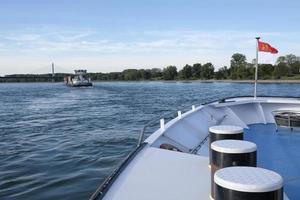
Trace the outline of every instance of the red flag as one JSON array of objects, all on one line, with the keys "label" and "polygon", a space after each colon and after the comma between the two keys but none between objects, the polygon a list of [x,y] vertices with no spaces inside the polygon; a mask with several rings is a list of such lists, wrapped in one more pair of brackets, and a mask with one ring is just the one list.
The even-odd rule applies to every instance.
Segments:
[{"label": "red flag", "polygon": [[261,51],[265,52],[269,52],[273,54],[277,54],[278,52],[278,50],[270,45],[270,44],[258,41],[258,50]]}]

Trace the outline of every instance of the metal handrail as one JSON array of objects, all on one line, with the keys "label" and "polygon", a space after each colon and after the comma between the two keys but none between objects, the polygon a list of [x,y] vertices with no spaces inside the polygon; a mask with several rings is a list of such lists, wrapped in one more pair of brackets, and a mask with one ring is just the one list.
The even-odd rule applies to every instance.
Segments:
[{"label": "metal handrail", "polygon": [[[153,124],[152,123],[160,121],[158,120],[164,118],[167,116],[171,114],[173,114],[177,111],[171,111],[162,115],[153,117],[153,118],[148,121],[143,127],[141,131],[138,139],[138,143],[137,146],[139,146],[141,145],[143,141],[145,136],[145,132],[146,128]],[[227,99],[242,98],[250,98],[254,96],[248,95],[242,95],[240,96],[231,96],[223,98],[221,98],[210,101],[205,102],[199,105],[206,105],[211,104],[217,102],[221,103],[225,103]],[[277,96],[261,95],[263,96],[258,96],[258,98],[261,97],[269,97],[286,98],[295,98],[299,99],[300,97],[290,96]],[[183,110],[187,108],[188,107],[184,107],[180,110]]]},{"label": "metal handrail", "polygon": [[[200,148],[201,150],[201,147],[205,144],[209,137],[209,134],[207,134],[205,138],[201,141],[200,142],[194,149],[190,150],[190,153],[195,154],[197,153]],[[218,125],[222,123],[223,121],[227,116],[228,115],[224,115],[220,120],[216,122],[216,125]]]},{"label": "metal handrail", "polygon": [[154,117],[144,125],[139,136],[138,143],[137,147],[138,146],[140,146],[141,145],[143,141],[146,128],[151,125],[154,121],[158,119],[157,115],[156,117]]},{"label": "metal handrail", "polygon": [[[141,130],[138,140],[138,142],[137,146],[139,146],[143,143],[145,135],[145,132],[147,128],[151,125],[155,125],[153,124],[159,122],[160,119],[164,119],[171,115],[175,116],[175,115],[177,111],[173,110],[174,111],[170,111],[163,114],[159,116],[156,116],[151,119],[145,124]],[[184,107],[179,110],[187,110],[188,108],[189,107]],[[195,108],[193,104],[191,108],[192,111]]]},{"label": "metal handrail", "polygon": [[121,163],[105,180],[97,189],[92,195],[89,199],[90,200],[99,200],[103,199],[105,195],[111,186],[118,177],[127,166],[135,157],[147,144],[148,143],[142,143],[142,144],[135,148]]},{"label": "metal handrail", "polygon": [[[272,111],[273,116],[274,116],[276,128],[276,131],[278,131],[278,127],[286,127],[291,128],[292,131],[293,129],[293,127],[299,127],[300,125],[300,110],[274,110],[276,111]],[[280,123],[280,120],[287,120],[287,125]],[[293,125],[292,123],[293,120]]]},{"label": "metal handrail", "polygon": [[[145,124],[141,130],[138,140],[137,146],[140,146],[144,140],[145,135],[145,131],[147,127],[148,127],[153,124],[152,123],[160,121],[158,120],[170,115],[171,114],[175,114],[176,111],[174,110],[172,111],[170,111],[162,115],[158,116],[156,116],[152,118]],[[210,104],[216,102],[225,102],[226,99],[237,98],[235,97],[227,97],[218,100],[208,101],[201,104],[199,105],[205,105]],[[182,108],[178,110],[186,110],[189,108],[187,107],[182,107]],[[250,96],[237,96],[240,97],[252,97]],[[195,108],[193,104],[192,107],[193,110]]]},{"label": "metal handrail", "polygon": [[[145,131],[147,127],[148,127],[154,123],[159,121],[159,119],[166,118],[164,117],[171,115],[169,114],[173,114],[177,111],[172,110],[174,111],[170,111],[162,115],[158,116],[156,116],[151,119],[145,124],[141,130],[138,140],[137,146],[140,146],[144,140],[145,135]],[[210,104],[216,102],[225,102],[227,98],[228,99],[242,97],[252,97],[250,96],[240,96],[236,97],[228,97],[217,100],[209,101],[205,102],[199,105],[205,105]],[[184,107],[178,110],[184,110],[188,108],[186,107]],[[194,106],[194,104],[192,107],[193,110]]]}]

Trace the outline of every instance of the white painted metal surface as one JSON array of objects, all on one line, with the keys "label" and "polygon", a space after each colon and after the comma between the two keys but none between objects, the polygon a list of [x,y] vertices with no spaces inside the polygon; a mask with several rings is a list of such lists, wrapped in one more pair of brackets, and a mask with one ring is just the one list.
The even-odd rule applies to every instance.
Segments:
[{"label": "white painted metal surface", "polygon": [[132,162],[121,175],[103,199],[108,200],[112,199],[117,200],[181,200],[185,199],[192,200],[209,200],[210,180],[210,175],[208,165],[208,159],[200,156],[181,153],[165,150],[150,147],[142,151]]},{"label": "white painted metal surface", "polygon": [[211,132],[217,134],[236,134],[241,133],[243,132],[243,128],[238,126],[228,125],[221,125],[217,126],[212,126],[209,128],[209,132]]},{"label": "white painted metal surface", "polygon": [[248,153],[253,152],[257,150],[257,147],[255,143],[247,141],[241,140],[218,140],[220,141],[216,141],[211,144],[211,149],[222,153]]},{"label": "white painted metal surface", "polygon": [[[226,100],[223,104],[217,102],[202,106],[196,107],[185,113],[178,113],[177,117],[165,124],[161,122],[161,128],[156,131],[145,140],[148,144],[130,163],[120,175],[110,188],[104,199],[129,200],[136,200],[161,199],[166,200],[187,199],[191,200],[196,199],[209,199],[210,177],[210,172],[208,166],[208,143],[206,139],[209,132],[209,127],[219,125],[239,126],[243,128],[248,128],[248,125],[259,123],[275,123],[271,111],[280,110],[300,109],[300,100],[291,98],[282,98],[258,97],[254,100],[253,97],[240,97]],[[182,153],[165,150],[159,148],[161,144],[170,144],[182,151]],[[196,149],[196,154],[191,153]]]},{"label": "white painted metal surface", "polygon": [[217,171],[214,176],[214,182],[220,186],[231,190],[245,192],[266,192],[275,191],[283,187],[283,181],[282,177],[278,174],[272,171],[261,168],[255,167],[228,167]]}]

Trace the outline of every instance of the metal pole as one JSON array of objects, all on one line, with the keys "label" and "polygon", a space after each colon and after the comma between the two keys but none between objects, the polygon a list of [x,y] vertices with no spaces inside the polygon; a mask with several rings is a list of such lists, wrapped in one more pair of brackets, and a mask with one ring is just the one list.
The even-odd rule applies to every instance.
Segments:
[{"label": "metal pole", "polygon": [[54,82],[54,63],[52,61],[52,82]]},{"label": "metal pole", "polygon": [[255,82],[254,87],[254,97],[256,100],[257,94],[257,87],[258,71],[258,44],[260,37],[256,37],[255,39],[257,40],[256,49],[256,53],[255,68],[255,80],[254,84]]}]

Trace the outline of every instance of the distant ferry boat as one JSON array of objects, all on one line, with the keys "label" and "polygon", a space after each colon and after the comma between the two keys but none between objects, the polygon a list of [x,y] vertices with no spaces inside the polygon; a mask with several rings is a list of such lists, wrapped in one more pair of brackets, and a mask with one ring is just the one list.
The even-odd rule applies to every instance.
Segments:
[{"label": "distant ferry boat", "polygon": [[74,75],[66,76],[64,79],[64,81],[67,86],[76,87],[88,87],[93,85],[90,78],[86,76],[87,70],[78,69],[80,70],[75,70],[75,74]]}]

